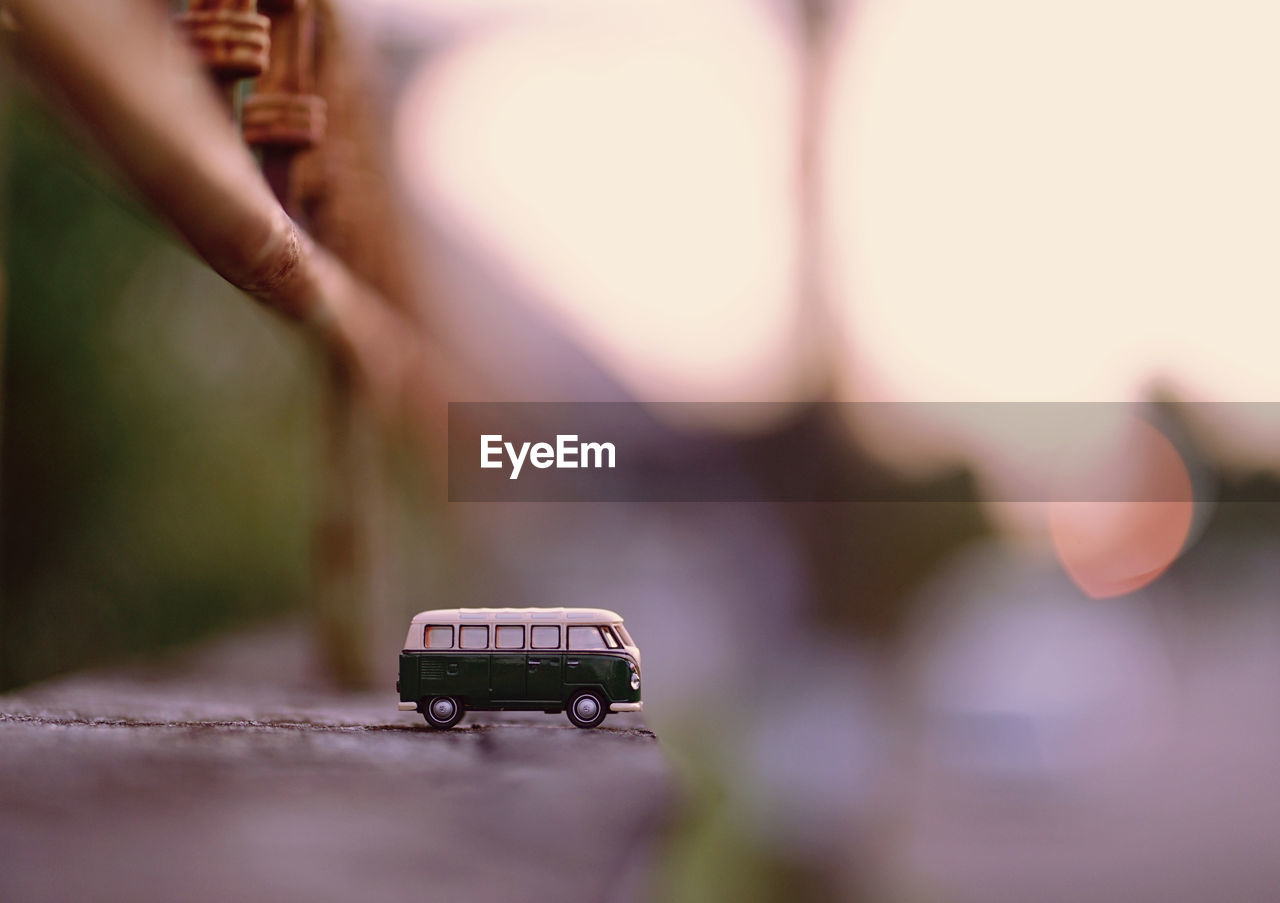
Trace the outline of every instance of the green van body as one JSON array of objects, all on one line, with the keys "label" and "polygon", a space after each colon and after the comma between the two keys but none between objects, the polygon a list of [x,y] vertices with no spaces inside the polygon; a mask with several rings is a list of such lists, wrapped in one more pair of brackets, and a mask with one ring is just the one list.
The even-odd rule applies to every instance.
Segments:
[{"label": "green van body", "polygon": [[585,689],[600,690],[611,704],[641,702],[640,690],[630,688],[631,672],[625,653],[518,650],[402,651],[399,661],[400,701],[416,703],[435,696],[451,696],[459,699],[471,710],[522,710],[561,713],[574,695]]}]

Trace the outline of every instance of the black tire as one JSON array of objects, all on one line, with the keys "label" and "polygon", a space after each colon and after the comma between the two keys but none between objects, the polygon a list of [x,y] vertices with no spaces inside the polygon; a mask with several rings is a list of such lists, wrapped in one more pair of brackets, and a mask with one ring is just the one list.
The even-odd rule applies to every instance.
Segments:
[{"label": "black tire", "polygon": [[452,696],[436,696],[424,700],[420,705],[420,709],[429,727],[440,730],[446,730],[457,724],[463,717],[465,713],[465,707],[461,701]]},{"label": "black tire", "polygon": [[582,729],[589,729],[594,728],[601,724],[608,712],[608,702],[596,691],[586,690],[576,694],[570,699],[566,709],[566,714],[571,723],[576,727]]}]

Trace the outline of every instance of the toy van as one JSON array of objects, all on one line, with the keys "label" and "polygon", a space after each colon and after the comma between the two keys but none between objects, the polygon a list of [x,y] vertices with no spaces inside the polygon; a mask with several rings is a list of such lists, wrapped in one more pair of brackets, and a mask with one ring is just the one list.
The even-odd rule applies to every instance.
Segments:
[{"label": "toy van", "polygon": [[641,655],[618,614],[609,610],[589,608],[464,608],[426,610],[413,617],[399,660],[399,710],[420,712],[431,728],[449,729],[460,721],[466,711],[519,710],[564,713],[575,727],[586,729],[597,727],[610,712],[641,712]]}]

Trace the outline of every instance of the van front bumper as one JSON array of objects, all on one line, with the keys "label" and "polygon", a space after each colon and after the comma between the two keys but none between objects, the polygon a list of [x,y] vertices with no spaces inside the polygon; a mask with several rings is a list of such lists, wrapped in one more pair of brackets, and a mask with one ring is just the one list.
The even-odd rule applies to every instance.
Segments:
[{"label": "van front bumper", "polygon": [[403,711],[417,711],[417,702],[406,702],[402,701],[398,703],[398,710]]},{"label": "van front bumper", "polygon": [[610,704],[610,712],[615,713],[641,712],[643,708],[643,702],[616,702]]}]

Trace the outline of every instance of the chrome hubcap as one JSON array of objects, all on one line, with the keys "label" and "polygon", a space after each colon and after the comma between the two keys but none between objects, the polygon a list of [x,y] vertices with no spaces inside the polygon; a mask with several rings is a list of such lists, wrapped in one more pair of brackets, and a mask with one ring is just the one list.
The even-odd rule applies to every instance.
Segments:
[{"label": "chrome hubcap", "polygon": [[431,703],[431,713],[436,720],[445,721],[452,717],[456,709],[455,703],[449,699],[437,699]]},{"label": "chrome hubcap", "polygon": [[594,719],[599,712],[600,708],[598,703],[593,697],[585,696],[576,701],[574,708],[575,713],[582,721],[590,721]]}]

